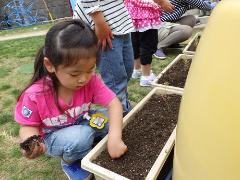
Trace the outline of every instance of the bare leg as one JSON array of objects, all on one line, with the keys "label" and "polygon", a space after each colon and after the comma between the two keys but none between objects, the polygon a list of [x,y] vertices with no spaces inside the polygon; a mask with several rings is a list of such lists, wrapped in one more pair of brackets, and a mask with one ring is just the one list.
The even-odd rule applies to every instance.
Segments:
[{"label": "bare leg", "polygon": [[141,70],[141,65],[140,58],[138,58],[134,60],[134,69],[137,70]]},{"label": "bare leg", "polygon": [[151,64],[146,64],[148,65],[142,65],[142,75],[145,76],[150,76],[151,70]]}]

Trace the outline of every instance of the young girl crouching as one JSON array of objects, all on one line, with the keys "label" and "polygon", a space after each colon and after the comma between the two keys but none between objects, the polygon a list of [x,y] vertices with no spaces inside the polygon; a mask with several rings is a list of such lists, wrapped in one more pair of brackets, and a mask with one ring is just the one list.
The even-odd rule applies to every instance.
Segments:
[{"label": "young girl crouching", "polygon": [[[69,20],[54,25],[47,33],[44,46],[38,52],[35,60],[33,76],[29,84],[23,91],[18,99],[15,111],[15,119],[21,126],[19,133],[23,155],[29,159],[33,159],[46,152],[49,156],[60,157],[63,170],[70,179],[85,179],[91,174],[81,168],[80,161],[91,149],[95,139],[104,137],[108,132],[108,149],[109,155],[113,158],[118,158],[126,152],[127,147],[122,140],[122,105],[116,96],[103,82],[95,73],[95,68],[98,55],[98,41],[96,36],[89,26],[79,20]],[[98,104],[107,108],[100,110],[91,110],[91,104]],[[106,120],[109,119],[109,124]]]}]

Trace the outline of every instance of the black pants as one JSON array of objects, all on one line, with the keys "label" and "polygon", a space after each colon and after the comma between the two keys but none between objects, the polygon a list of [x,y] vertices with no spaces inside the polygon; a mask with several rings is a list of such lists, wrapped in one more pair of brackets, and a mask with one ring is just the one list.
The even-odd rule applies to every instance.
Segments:
[{"label": "black pants", "polygon": [[135,32],[131,33],[133,49],[134,53],[134,59],[136,59],[140,57],[141,64],[144,65],[151,64],[152,60],[152,55],[156,52],[157,48],[158,38],[158,30],[156,29],[149,29],[149,30],[142,32]]}]

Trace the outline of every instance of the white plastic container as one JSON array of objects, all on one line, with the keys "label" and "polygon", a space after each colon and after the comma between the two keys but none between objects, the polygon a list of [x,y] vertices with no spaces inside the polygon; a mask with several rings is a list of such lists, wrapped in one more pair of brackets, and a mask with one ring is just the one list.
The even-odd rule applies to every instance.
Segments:
[{"label": "white plastic container", "polygon": [[156,78],[152,83],[153,88],[154,87],[158,87],[168,90],[173,90],[183,92],[184,90],[184,88],[172,86],[171,85],[159,84],[158,82],[161,77],[175,64],[180,60],[182,59],[186,60],[189,59],[193,59],[193,55],[181,54],[179,54],[168,66],[163,69],[163,70]]},{"label": "white plastic container", "polygon": [[210,16],[200,16],[198,17],[197,17],[201,25],[202,24],[207,24],[209,17]]},{"label": "white plastic container", "polygon": [[189,55],[194,55],[195,53],[196,52],[188,49],[190,48],[192,44],[197,43],[198,45],[199,41],[199,40],[201,36],[201,32],[197,32],[199,33],[196,33],[194,37],[190,40],[186,47],[183,49],[183,53]]},{"label": "white plastic container", "polygon": [[[81,164],[83,168],[90,172],[92,172],[97,180],[102,180],[100,179],[109,180],[128,180],[128,178],[120,175],[116,173],[98,165],[92,162],[95,159],[100,155],[102,151],[106,149],[106,146],[108,137],[107,136],[99,142],[82,160]],[[176,127],[171,134],[163,148],[145,179],[148,180],[153,180],[157,179],[158,175],[169,155],[174,145],[176,132]],[[182,92],[172,90],[168,90],[160,88],[153,88],[149,93],[149,94],[142,99],[124,118],[123,123],[123,129],[132,119],[131,117],[135,115],[138,111],[139,112],[146,102],[150,99],[152,95],[157,94],[173,94],[182,95]]]}]

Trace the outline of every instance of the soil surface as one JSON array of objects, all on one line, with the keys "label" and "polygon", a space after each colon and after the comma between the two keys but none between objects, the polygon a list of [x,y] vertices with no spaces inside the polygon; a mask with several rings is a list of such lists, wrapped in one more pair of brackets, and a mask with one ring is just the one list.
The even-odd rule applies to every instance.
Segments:
[{"label": "soil surface", "polygon": [[150,170],[155,161],[175,127],[177,122],[178,115],[181,98],[181,95],[158,95],[154,94],[138,113],[137,112],[131,120],[123,130],[123,139],[128,147],[128,152],[122,157],[113,161],[106,150],[101,153],[94,162],[99,165],[116,173],[133,180],[140,180],[145,178]]},{"label": "soil surface", "polygon": [[171,68],[170,68],[159,78],[158,83],[159,84],[163,84],[165,85],[177,87],[184,88],[188,73],[192,60],[193,59],[181,59],[174,64],[173,64]]},{"label": "soil surface", "polygon": [[188,51],[194,51],[195,52],[201,37],[202,36],[197,36],[197,38],[193,41],[191,45],[189,46]]}]

